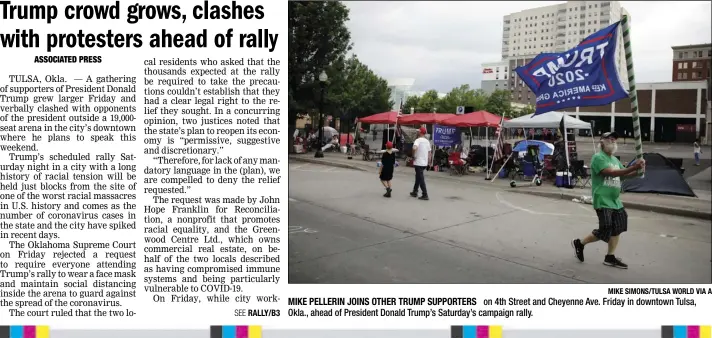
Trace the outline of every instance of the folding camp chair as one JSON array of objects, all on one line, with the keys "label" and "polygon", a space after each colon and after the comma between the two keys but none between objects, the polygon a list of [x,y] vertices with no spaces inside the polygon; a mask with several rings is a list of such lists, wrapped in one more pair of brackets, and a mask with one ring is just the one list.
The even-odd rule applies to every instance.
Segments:
[{"label": "folding camp chair", "polygon": [[576,182],[576,186],[582,189],[586,188],[588,185],[590,188],[590,181],[591,177],[588,168],[584,164],[584,160],[577,160],[571,162],[572,168],[572,174]]},{"label": "folding camp chair", "polygon": [[549,155],[545,155],[544,158],[544,162],[542,172],[542,179],[550,179],[554,180],[556,177],[556,166],[554,165],[554,161],[553,156]]},{"label": "folding camp chair", "polygon": [[461,152],[455,151],[450,154],[448,158],[448,162],[450,167],[450,175],[456,175],[461,176],[466,174],[466,169],[465,162],[461,158]]}]

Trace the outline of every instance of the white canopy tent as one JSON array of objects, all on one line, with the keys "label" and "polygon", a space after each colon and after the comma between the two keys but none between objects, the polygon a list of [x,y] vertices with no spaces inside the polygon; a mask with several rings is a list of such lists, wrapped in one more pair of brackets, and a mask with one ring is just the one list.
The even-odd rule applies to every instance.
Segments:
[{"label": "white canopy tent", "polygon": [[[503,128],[521,128],[525,130],[525,136],[526,134],[526,129],[538,128],[557,129],[559,128],[563,116],[565,119],[565,125],[566,129],[576,129],[591,130],[591,139],[593,146],[594,154],[596,151],[596,144],[593,137],[593,131],[590,123],[581,120],[574,117],[570,116],[563,112],[552,111],[538,115],[530,114],[509,120],[503,122]],[[567,166],[570,166],[568,150],[568,146],[566,146],[565,150]],[[564,141],[568,143],[565,132],[564,137]]]},{"label": "white canopy tent", "polygon": [[[532,117],[534,114],[530,114],[509,120],[503,123],[503,128],[551,128],[555,129],[559,128],[562,117],[566,113],[560,112],[549,112]],[[567,115],[566,114],[565,123],[567,129],[578,129],[591,130],[591,124]]]}]

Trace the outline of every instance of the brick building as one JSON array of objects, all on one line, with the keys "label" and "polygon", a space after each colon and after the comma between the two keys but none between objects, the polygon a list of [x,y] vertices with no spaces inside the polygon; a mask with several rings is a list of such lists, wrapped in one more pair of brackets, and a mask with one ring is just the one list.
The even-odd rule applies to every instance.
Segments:
[{"label": "brick building", "polygon": [[694,81],[705,80],[710,77],[710,65],[712,58],[712,44],[697,44],[699,45],[672,46],[673,53],[672,76],[672,81]]}]

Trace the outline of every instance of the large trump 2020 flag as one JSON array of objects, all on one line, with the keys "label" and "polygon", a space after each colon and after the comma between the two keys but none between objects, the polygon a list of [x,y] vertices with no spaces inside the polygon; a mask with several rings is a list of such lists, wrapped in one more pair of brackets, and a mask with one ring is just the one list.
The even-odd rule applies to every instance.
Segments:
[{"label": "large trump 2020 flag", "polygon": [[619,22],[617,22],[587,37],[577,46],[563,53],[544,53],[539,55],[527,64],[516,69],[518,76],[523,80],[536,96],[536,108],[535,115],[572,107],[605,105],[623,98],[628,97],[629,93],[624,89],[619,76],[615,61]]}]

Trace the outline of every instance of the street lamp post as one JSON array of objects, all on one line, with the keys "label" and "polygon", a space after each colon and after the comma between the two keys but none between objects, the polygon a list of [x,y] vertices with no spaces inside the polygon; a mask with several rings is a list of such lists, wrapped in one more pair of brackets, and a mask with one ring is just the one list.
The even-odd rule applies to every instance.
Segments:
[{"label": "street lamp post", "polygon": [[323,158],[324,156],[321,143],[323,142],[323,128],[324,130],[323,121],[323,116],[324,96],[326,84],[328,77],[325,71],[322,71],[318,77],[320,84],[320,91],[319,114],[319,139],[318,146],[317,150],[315,154],[315,158]]}]

